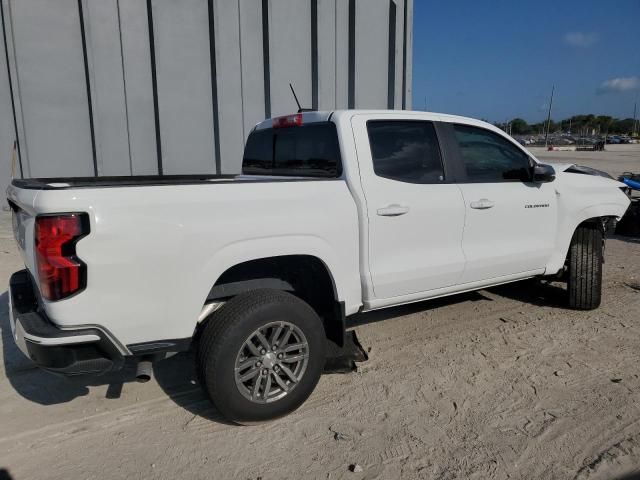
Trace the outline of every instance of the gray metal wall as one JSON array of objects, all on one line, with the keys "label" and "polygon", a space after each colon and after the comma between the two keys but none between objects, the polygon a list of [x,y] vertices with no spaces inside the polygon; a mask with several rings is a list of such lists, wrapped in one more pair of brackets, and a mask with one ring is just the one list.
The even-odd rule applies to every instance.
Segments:
[{"label": "gray metal wall", "polygon": [[266,117],[294,112],[296,107],[287,84],[293,83],[303,106],[321,109],[350,108],[411,108],[412,0],[0,0],[3,20],[0,41],[0,189],[9,181],[11,149],[17,132],[19,155],[18,172],[27,177],[210,173],[236,173],[240,169],[243,143],[253,125]]}]

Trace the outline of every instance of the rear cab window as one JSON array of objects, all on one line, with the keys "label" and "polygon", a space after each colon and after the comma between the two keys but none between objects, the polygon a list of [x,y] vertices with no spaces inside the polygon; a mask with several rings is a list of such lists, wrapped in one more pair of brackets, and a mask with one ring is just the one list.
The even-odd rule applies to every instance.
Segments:
[{"label": "rear cab window", "polygon": [[245,147],[242,174],[255,175],[296,176],[331,178],[339,177],[342,173],[342,167],[336,127],[332,122],[316,122],[304,125],[279,128],[271,128],[255,130],[250,134]]}]

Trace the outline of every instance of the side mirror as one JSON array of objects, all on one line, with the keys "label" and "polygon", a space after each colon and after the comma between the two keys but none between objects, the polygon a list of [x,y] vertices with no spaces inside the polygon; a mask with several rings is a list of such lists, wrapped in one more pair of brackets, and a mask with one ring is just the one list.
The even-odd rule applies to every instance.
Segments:
[{"label": "side mirror", "polygon": [[545,183],[554,181],[556,176],[555,170],[552,166],[544,164],[536,164],[533,168],[533,176],[532,181],[538,183]]}]

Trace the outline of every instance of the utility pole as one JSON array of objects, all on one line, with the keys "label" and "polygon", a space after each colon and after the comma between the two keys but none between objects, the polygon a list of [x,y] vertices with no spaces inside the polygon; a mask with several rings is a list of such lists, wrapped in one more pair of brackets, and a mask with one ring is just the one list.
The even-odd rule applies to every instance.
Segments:
[{"label": "utility pole", "polygon": [[550,123],[550,117],[552,106],[555,86],[553,84],[548,111],[547,122],[547,126],[545,136],[545,148],[547,147],[548,143],[548,138]]},{"label": "utility pole", "polygon": [[637,104],[637,98],[636,96],[636,100],[634,103],[633,127],[632,132],[632,137],[635,137],[636,133],[636,126],[637,120],[636,122]]}]

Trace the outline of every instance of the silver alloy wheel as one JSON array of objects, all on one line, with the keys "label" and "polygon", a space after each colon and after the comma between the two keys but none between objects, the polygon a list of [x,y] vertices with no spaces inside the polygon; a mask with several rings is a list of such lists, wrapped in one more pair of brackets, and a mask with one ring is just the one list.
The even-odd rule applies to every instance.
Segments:
[{"label": "silver alloy wheel", "polygon": [[309,355],[309,345],[302,331],[294,324],[284,321],[270,323],[259,328],[250,335],[239,350],[235,363],[235,382],[241,394],[250,401],[257,403],[268,403],[281,399],[293,390],[303,377],[308,363]]}]

